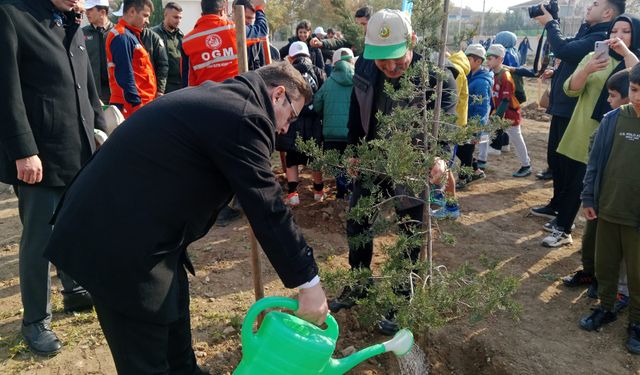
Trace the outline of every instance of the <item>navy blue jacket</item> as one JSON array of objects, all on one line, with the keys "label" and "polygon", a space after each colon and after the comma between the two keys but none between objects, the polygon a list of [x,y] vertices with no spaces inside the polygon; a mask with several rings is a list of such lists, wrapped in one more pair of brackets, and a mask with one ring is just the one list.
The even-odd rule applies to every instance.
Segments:
[{"label": "navy blue jacket", "polygon": [[610,22],[601,23],[591,26],[583,24],[574,38],[564,38],[561,31],[557,20],[552,20],[545,25],[550,48],[554,55],[562,61],[553,76],[551,84],[550,97],[550,103],[547,113],[556,116],[570,118],[577,102],[577,98],[570,98],[564,93],[563,84],[567,79],[575,70],[580,62],[586,55],[594,50],[595,41],[605,40],[611,24]]}]

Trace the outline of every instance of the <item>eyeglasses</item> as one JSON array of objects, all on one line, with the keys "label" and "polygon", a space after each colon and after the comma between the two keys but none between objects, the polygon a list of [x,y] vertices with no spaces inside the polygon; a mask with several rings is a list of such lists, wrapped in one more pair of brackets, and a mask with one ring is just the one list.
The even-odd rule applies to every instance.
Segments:
[{"label": "eyeglasses", "polygon": [[294,116],[289,118],[287,122],[291,123],[295,122],[298,118],[300,113],[296,111],[289,96],[285,90],[285,97],[289,104],[290,104],[292,112]]}]

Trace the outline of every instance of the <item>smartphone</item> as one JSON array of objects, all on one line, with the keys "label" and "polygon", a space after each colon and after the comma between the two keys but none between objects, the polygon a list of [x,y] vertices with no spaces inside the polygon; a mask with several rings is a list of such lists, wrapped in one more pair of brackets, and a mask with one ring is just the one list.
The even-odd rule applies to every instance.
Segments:
[{"label": "smartphone", "polygon": [[604,41],[597,41],[595,42],[594,51],[594,56],[597,58],[601,58],[605,56],[608,52],[609,48],[608,43]]}]

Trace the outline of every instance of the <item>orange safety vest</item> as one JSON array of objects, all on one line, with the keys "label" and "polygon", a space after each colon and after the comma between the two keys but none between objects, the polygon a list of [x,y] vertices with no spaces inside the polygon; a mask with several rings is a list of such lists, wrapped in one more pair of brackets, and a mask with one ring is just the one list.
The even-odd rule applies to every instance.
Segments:
[{"label": "orange safety vest", "polygon": [[236,36],[235,23],[224,17],[213,14],[207,14],[199,18],[193,30],[182,39],[182,47],[189,60],[189,71],[188,76],[189,86],[196,86],[208,80],[220,82],[238,75],[239,70],[237,56]]},{"label": "orange safety vest", "polygon": [[[118,23],[110,31],[106,41],[106,54],[110,88],[111,92],[110,103],[124,105],[123,114],[125,118],[129,117],[133,112],[156,98],[157,88],[156,78],[150,56],[140,41],[141,30],[128,24],[124,19],[120,19]],[[130,63],[123,66],[116,66],[112,54],[112,42],[117,38],[122,38],[124,47],[116,50],[116,54],[124,53],[128,50],[132,51]],[[133,75],[134,82],[129,80]],[[140,103],[136,103],[138,97]]]}]

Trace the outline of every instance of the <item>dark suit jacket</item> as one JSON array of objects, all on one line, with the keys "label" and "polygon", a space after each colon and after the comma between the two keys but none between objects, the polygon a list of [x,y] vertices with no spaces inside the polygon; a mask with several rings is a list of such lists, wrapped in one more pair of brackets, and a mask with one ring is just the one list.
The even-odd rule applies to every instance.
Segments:
[{"label": "dark suit jacket", "polygon": [[312,250],[307,246],[282,199],[282,192],[271,169],[270,159],[275,139],[275,119],[266,84],[254,71],[219,84],[211,82],[165,95],[137,111],[115,131],[69,187],[59,208],[53,233],[44,255],[91,292],[94,297],[123,313],[141,319],[165,323],[177,319],[178,313],[177,269],[185,262],[187,245],[207,234],[220,211],[236,193],[263,249],[286,286],[295,287],[311,280],[318,273]]},{"label": "dark suit jacket", "polygon": [[41,184],[45,186],[66,186],[95,149],[93,128],[106,129],[87,54],[83,35],[71,14],[67,14],[66,27],[53,21],[53,6],[50,0],[6,1],[0,5],[0,71],[4,75],[0,85],[0,181],[10,184],[18,184],[15,160],[38,154],[43,163],[44,178]]}]

